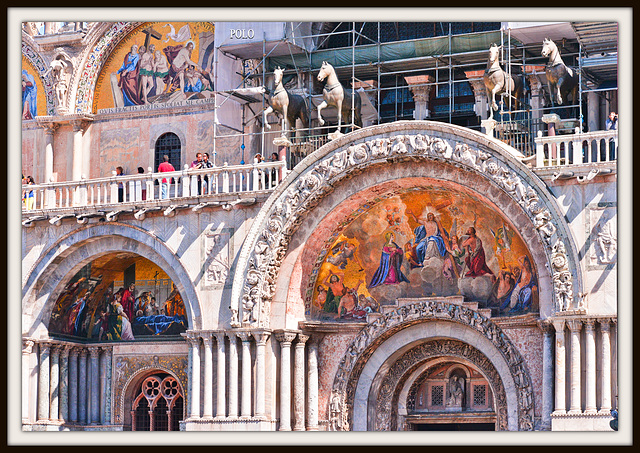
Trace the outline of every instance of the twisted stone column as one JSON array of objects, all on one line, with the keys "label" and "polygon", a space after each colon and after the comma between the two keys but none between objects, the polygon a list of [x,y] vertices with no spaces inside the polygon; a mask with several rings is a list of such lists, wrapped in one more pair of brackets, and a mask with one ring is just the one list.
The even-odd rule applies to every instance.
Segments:
[{"label": "twisted stone column", "polygon": [[226,406],[225,397],[226,387],[225,383],[226,367],[225,334],[217,331],[214,335],[216,339],[217,351],[217,378],[216,382],[217,388],[216,414],[216,418],[224,418],[226,413]]},{"label": "twisted stone column", "polygon": [[602,401],[599,413],[605,415],[609,415],[612,407],[611,402],[611,354],[610,331],[610,320],[605,318],[599,321],[601,334],[602,360],[601,384],[602,394]]},{"label": "twisted stone column", "polygon": [[35,341],[30,339],[22,339],[22,374],[21,378],[22,384],[22,419],[23,423],[27,423],[29,420],[29,403],[31,367],[30,360],[31,362],[31,355],[33,351],[33,346],[35,345]]},{"label": "twisted stone column", "polygon": [[582,326],[582,322],[579,320],[571,320],[567,322],[571,335],[571,362],[570,379],[571,397],[569,414],[581,414],[581,389],[580,378],[581,371],[580,360],[581,356],[580,351],[580,333]]},{"label": "twisted stone column", "polygon": [[305,431],[305,412],[304,408],[305,404],[305,368],[304,364],[305,360],[305,344],[309,337],[310,336],[300,333],[299,332],[294,351],[294,424],[293,431]]},{"label": "twisted stone column", "polygon": [[242,386],[241,391],[241,418],[248,419],[251,417],[251,364],[250,340],[252,336],[250,332],[244,331],[236,333],[242,342],[242,365],[241,382]]},{"label": "twisted stone column", "polygon": [[191,404],[189,418],[200,418],[200,338],[192,333],[187,337],[187,341],[189,342],[192,360],[191,369]]},{"label": "twisted stone column", "polygon": [[78,421],[78,357],[79,349],[76,347],[71,347],[69,353],[69,420],[74,423]]},{"label": "twisted stone column", "polygon": [[51,364],[50,371],[50,395],[49,418],[51,420],[59,420],[59,395],[60,373],[59,367],[60,347],[59,345],[52,345],[50,349],[50,360]]},{"label": "twisted stone column", "polygon": [[98,424],[100,420],[99,413],[100,386],[99,385],[99,359],[100,347],[89,347],[90,361],[90,424]]},{"label": "twisted stone column", "polygon": [[555,407],[554,414],[566,414],[566,396],[565,392],[566,384],[566,356],[564,331],[565,321],[563,320],[554,320],[553,325],[556,333],[555,337]]},{"label": "twisted stone column", "polygon": [[308,386],[307,407],[307,430],[312,431],[318,431],[318,349],[320,338],[318,334],[314,333],[308,348],[308,358],[307,381]]},{"label": "twisted stone column", "polygon": [[229,385],[228,383],[229,391],[228,416],[231,418],[238,418],[238,363],[237,340],[236,333],[228,333],[229,343]]},{"label": "twisted stone column", "polygon": [[266,370],[265,357],[266,343],[269,337],[270,333],[265,331],[254,331],[253,333],[256,343],[256,398],[255,417],[261,419],[266,419],[265,403],[266,393]]},{"label": "twisted stone column", "polygon": [[204,397],[203,418],[213,418],[213,397],[212,393],[213,385],[213,354],[212,345],[213,341],[211,333],[203,333],[202,336],[204,347],[204,392],[203,399]]},{"label": "twisted stone column", "polygon": [[596,400],[596,361],[595,338],[595,322],[592,318],[585,320],[585,332],[586,336],[585,340],[586,368],[586,375],[585,384],[586,388],[585,403],[585,413],[592,415],[597,413]]},{"label": "twisted stone column", "polygon": [[291,431],[291,392],[290,351],[291,344],[297,335],[292,332],[277,332],[276,339],[280,342],[281,352],[281,365],[280,388],[280,431]]},{"label": "twisted stone column", "polygon": [[40,358],[39,365],[38,388],[38,420],[49,420],[50,400],[50,353],[51,343],[40,343]]}]

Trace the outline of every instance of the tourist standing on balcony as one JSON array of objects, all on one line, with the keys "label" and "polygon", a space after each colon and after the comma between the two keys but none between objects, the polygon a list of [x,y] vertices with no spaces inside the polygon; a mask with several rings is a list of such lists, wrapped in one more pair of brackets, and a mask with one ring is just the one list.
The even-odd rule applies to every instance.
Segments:
[{"label": "tourist standing on balcony", "polygon": [[[29,210],[33,209],[35,199],[33,190],[29,190],[25,195],[25,199],[26,209]],[[35,182],[33,177],[31,176],[27,176],[26,180],[26,184],[29,185],[35,185]]]},{"label": "tourist standing on balcony", "polygon": [[[196,156],[196,160],[191,163],[191,168],[194,169],[199,169],[204,168],[203,164],[203,160],[202,153],[197,152]],[[197,175],[197,194],[200,195],[201,193],[201,177]]]},{"label": "tourist standing on balcony", "polygon": [[[203,155],[203,168],[212,168],[214,167],[213,163],[209,160],[209,154],[205,152]],[[209,186],[209,178],[205,174],[204,178],[205,186],[207,189],[207,193],[211,193],[211,189]]]},{"label": "tourist standing on balcony", "polygon": [[[275,167],[271,170],[271,187],[275,187],[276,185],[276,173],[277,171]],[[273,152],[271,156],[271,162],[275,163],[279,161],[277,152]]]},{"label": "tourist standing on balcony", "polygon": [[[136,190],[136,196],[139,192],[141,195],[141,200],[146,200],[146,183],[144,186],[142,180],[139,180],[135,182]],[[143,174],[144,172],[144,168],[139,166],[137,170],[138,174]]]},{"label": "tourist standing on balcony", "polygon": [[[124,185],[122,182],[118,182],[118,202],[123,202],[124,200]],[[124,171],[123,167],[119,166],[117,167],[116,168],[116,176],[124,176]]]},{"label": "tourist standing on balcony", "polygon": [[[158,172],[173,172],[176,170],[173,166],[169,161],[169,155],[163,155],[163,162],[159,164]],[[160,185],[161,191],[160,190],[161,199],[167,199],[169,190],[168,189],[169,185],[171,181],[171,178],[163,178]]]},{"label": "tourist standing on balcony", "polygon": [[[605,128],[607,130],[618,130],[618,115],[612,111],[606,121]],[[610,160],[614,160],[616,152],[617,138],[609,140],[609,151],[610,157],[609,155]],[[604,161],[604,156],[602,156],[602,157]]]}]

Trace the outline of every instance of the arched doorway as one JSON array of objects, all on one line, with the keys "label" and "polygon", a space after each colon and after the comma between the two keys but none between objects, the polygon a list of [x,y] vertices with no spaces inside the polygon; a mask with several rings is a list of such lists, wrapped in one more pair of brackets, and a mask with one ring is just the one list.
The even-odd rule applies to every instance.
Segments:
[{"label": "arched doorway", "polygon": [[154,171],[157,171],[159,165],[163,160],[163,156],[166,155],[169,157],[169,161],[177,171],[181,168],[181,142],[179,137],[173,132],[167,132],[159,137],[155,143],[154,162]]},{"label": "arched doorway", "polygon": [[179,431],[179,422],[185,418],[185,398],[179,382],[168,373],[157,372],[148,376],[137,385],[131,407],[131,431]]}]

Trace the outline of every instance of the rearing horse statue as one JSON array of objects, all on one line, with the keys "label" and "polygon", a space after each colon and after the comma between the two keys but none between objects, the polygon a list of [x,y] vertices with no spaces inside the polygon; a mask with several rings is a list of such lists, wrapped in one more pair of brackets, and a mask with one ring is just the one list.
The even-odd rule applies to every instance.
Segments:
[{"label": "rearing horse statue", "polygon": [[561,57],[559,49],[552,40],[545,38],[543,44],[541,55],[549,58],[545,71],[549,90],[552,99],[552,103],[554,98],[559,106],[563,104],[563,98],[567,99],[569,94],[571,94],[573,103],[576,104],[579,78],[575,70],[565,65]]},{"label": "rearing horse statue", "polygon": [[351,122],[352,105],[352,94],[354,99],[355,109],[353,123],[362,128],[361,109],[361,99],[360,94],[356,91],[343,87],[339,81],[332,65],[323,60],[317,79],[320,81],[327,79],[323,92],[323,102],[317,106],[318,118],[320,125],[324,125],[324,121],[321,116],[321,110],[328,106],[333,106],[337,108],[338,114],[338,126],[337,131],[340,130],[342,118],[345,117]]},{"label": "rearing horse statue", "polygon": [[489,119],[493,119],[493,111],[498,111],[498,106],[496,102],[496,95],[503,95],[510,92],[515,101],[516,109],[519,104],[519,100],[522,96],[524,91],[524,86],[522,80],[518,77],[514,78],[501,68],[499,62],[499,54],[500,46],[494,43],[490,47],[489,52],[489,56],[483,78],[488,98],[490,102],[490,114]]},{"label": "rearing horse statue", "polygon": [[282,134],[290,128],[295,130],[296,120],[299,117],[305,129],[309,127],[309,108],[306,100],[303,96],[291,93],[285,89],[282,82],[283,74],[283,69],[279,67],[274,70],[274,77],[275,89],[268,99],[269,106],[263,112],[263,123],[267,129],[271,128],[267,121],[267,114],[275,112],[283,118]]}]

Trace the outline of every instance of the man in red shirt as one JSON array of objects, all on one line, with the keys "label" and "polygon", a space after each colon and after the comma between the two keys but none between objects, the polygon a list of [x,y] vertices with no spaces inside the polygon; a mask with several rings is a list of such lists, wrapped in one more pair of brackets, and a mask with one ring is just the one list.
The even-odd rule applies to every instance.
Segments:
[{"label": "man in red shirt", "polygon": [[[168,155],[163,155],[163,161],[158,168],[158,172],[172,172],[176,170],[169,161]],[[168,199],[168,188],[172,178],[163,178],[160,185],[161,191],[161,199]]]}]

